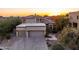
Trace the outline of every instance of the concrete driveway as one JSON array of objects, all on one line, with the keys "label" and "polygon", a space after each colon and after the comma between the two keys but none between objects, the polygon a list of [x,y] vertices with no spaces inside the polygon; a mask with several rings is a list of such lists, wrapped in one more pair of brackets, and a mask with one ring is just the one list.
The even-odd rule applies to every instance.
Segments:
[{"label": "concrete driveway", "polygon": [[15,40],[15,37],[12,41],[12,39],[7,42],[2,43],[0,46],[1,47],[3,47],[7,49],[8,50],[47,50],[48,48],[46,42],[44,38],[32,38],[28,39],[24,38],[16,38]]}]

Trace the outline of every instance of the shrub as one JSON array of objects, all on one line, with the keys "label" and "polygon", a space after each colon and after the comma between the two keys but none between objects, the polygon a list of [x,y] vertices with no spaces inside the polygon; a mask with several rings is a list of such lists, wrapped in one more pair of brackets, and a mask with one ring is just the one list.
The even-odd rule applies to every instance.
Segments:
[{"label": "shrub", "polygon": [[47,41],[47,46],[50,47],[52,45],[48,42]]},{"label": "shrub", "polygon": [[10,39],[11,38],[10,34],[7,34],[6,37],[6,39]]},{"label": "shrub", "polygon": [[59,44],[55,44],[52,48],[52,50],[64,50],[64,47]]},{"label": "shrub", "polygon": [[64,28],[62,32],[59,34],[58,38],[58,42],[63,46],[66,48],[73,49],[78,49],[78,48],[79,42],[78,44],[79,40],[79,37],[78,39],[79,35],[78,30],[77,29],[68,27],[69,28],[65,27],[67,28]]}]

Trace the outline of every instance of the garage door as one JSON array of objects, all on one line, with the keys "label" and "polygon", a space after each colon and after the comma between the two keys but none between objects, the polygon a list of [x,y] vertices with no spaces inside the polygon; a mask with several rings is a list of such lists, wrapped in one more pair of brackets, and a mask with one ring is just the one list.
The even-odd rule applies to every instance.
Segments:
[{"label": "garage door", "polygon": [[29,34],[29,37],[37,38],[42,37],[44,37],[44,35],[43,31],[31,31],[27,34]]},{"label": "garage door", "polygon": [[24,31],[20,31],[19,33],[18,31],[18,36],[21,37],[26,37],[26,32]]}]

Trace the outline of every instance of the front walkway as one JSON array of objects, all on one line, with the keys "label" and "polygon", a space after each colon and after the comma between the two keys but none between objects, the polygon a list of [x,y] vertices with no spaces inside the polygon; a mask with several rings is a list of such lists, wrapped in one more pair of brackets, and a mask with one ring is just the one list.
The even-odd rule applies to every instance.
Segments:
[{"label": "front walkway", "polygon": [[48,35],[52,38],[46,38],[46,40],[57,40],[56,36],[54,35],[56,34],[50,34]]},{"label": "front walkway", "polygon": [[57,43],[57,39],[56,34],[49,34],[50,38],[46,38],[48,47],[49,50],[51,50],[51,47]]}]

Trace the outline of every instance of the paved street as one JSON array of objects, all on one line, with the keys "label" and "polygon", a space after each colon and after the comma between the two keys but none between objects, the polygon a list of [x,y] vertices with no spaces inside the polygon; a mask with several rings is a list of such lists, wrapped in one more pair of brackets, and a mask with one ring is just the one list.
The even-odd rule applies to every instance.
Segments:
[{"label": "paved street", "polygon": [[5,49],[12,50],[47,50],[48,49],[46,43],[45,39],[44,38],[40,39],[41,38],[36,38],[28,39],[28,40],[24,38],[25,39],[21,38],[16,38],[18,39],[13,38],[15,39],[11,41],[11,39],[8,43],[2,44],[1,43],[0,47],[4,47]]}]

